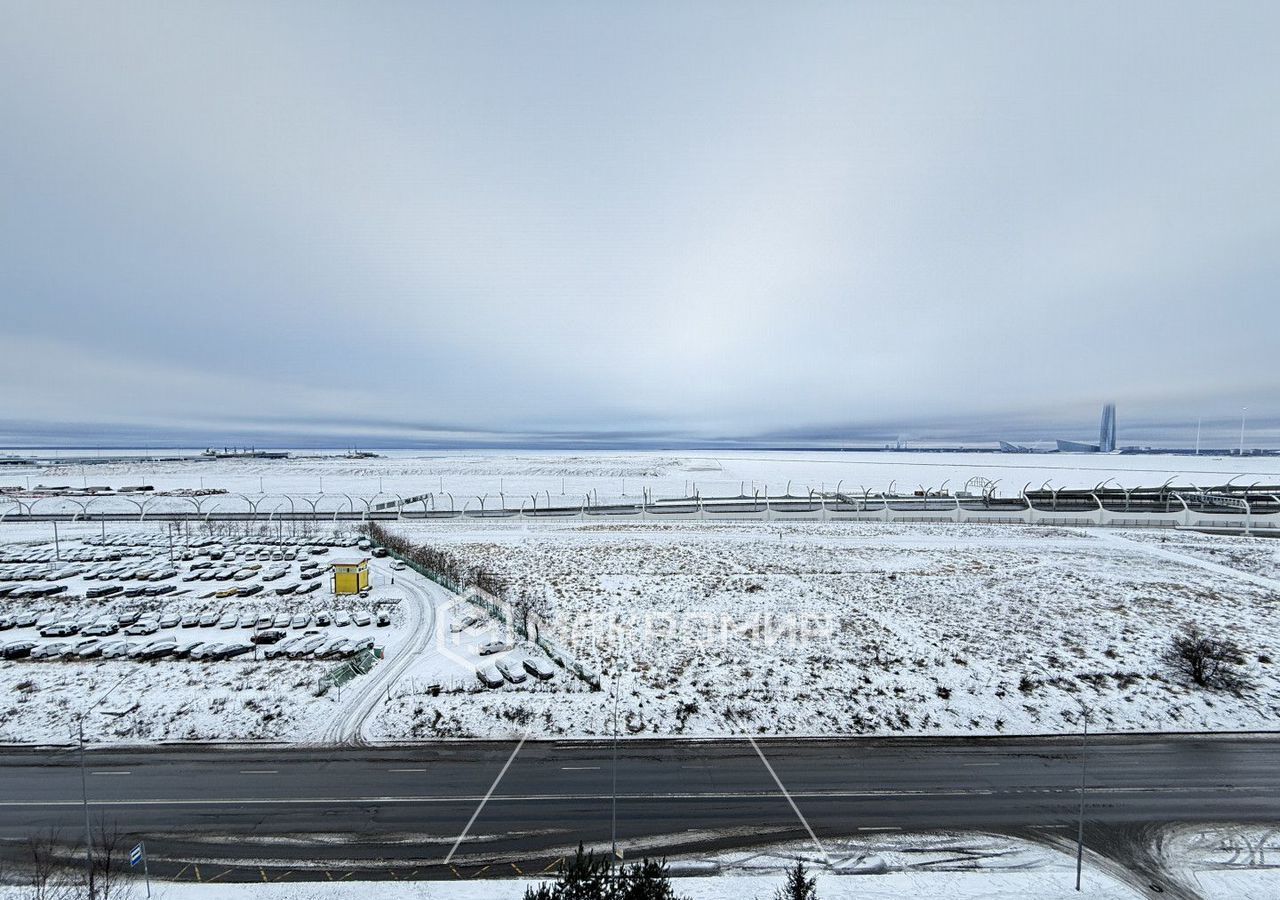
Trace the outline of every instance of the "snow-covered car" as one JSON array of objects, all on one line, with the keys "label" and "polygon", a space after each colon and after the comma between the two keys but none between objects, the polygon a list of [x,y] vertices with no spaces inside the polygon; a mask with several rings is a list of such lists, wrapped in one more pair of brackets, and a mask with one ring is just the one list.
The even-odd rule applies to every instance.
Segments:
[{"label": "snow-covered car", "polygon": [[177,646],[177,638],[165,637],[148,643],[135,648],[128,653],[130,657],[146,660],[156,659],[173,653]]},{"label": "snow-covered car", "polygon": [[391,569],[397,571],[402,571],[406,569],[406,564],[403,562],[398,560],[391,563]]},{"label": "snow-covered car", "polygon": [[91,640],[81,641],[75,644],[72,649],[72,654],[79,658],[93,658],[100,655],[103,642],[99,639],[89,639]]},{"label": "snow-covered car", "polygon": [[275,644],[267,647],[264,651],[264,657],[268,659],[273,659],[282,656],[287,656],[296,644],[300,643],[304,638],[299,636]]},{"label": "snow-covered car", "polygon": [[188,612],[181,617],[180,624],[182,628],[191,628],[200,626],[201,615],[197,612]]},{"label": "snow-covered car", "polygon": [[81,634],[85,636],[104,636],[116,634],[119,630],[119,626],[115,620],[106,618],[95,621],[81,630]]},{"label": "snow-covered car", "polygon": [[103,642],[100,652],[101,658],[117,658],[127,654],[129,647],[128,642],[121,640]]},{"label": "snow-covered car", "polygon": [[467,615],[453,621],[450,626],[450,631],[454,633],[459,633],[467,628],[471,627],[479,622],[479,618],[473,615]]},{"label": "snow-covered car", "polygon": [[33,641],[15,641],[4,644],[0,651],[0,655],[5,659],[15,659],[27,657],[38,644]]},{"label": "snow-covered car", "polygon": [[37,645],[30,650],[30,657],[34,659],[48,659],[57,658],[68,653],[73,649],[71,643],[59,642],[53,642],[47,644]]},{"label": "snow-covered car", "polygon": [[368,612],[357,610],[352,613],[351,616],[353,622],[356,626],[365,627],[371,625],[372,619]]},{"label": "snow-covered car", "polygon": [[192,652],[203,645],[204,640],[190,640],[178,644],[173,651],[174,656],[180,658],[189,657]]},{"label": "snow-covered car", "polygon": [[290,627],[294,629],[304,629],[309,627],[312,623],[310,614],[300,613],[293,616],[290,622]]},{"label": "snow-covered car", "polygon": [[539,680],[548,680],[554,677],[555,673],[555,668],[548,660],[534,657],[526,657],[522,660],[522,664],[525,670]]},{"label": "snow-covered car", "polygon": [[483,656],[496,654],[510,649],[509,645],[504,641],[499,640],[489,642],[480,646],[477,652]]},{"label": "snow-covered car", "polygon": [[514,661],[504,659],[497,662],[496,667],[503,677],[508,681],[514,684],[526,682],[527,674],[524,670],[523,666]]},{"label": "snow-covered car", "polygon": [[376,626],[381,627],[388,627],[391,623],[391,617],[389,612],[385,610],[380,610],[376,613],[375,622]]},{"label": "snow-covered car", "polygon": [[298,595],[307,594],[319,590],[321,585],[318,581],[313,581],[307,585],[299,586],[296,591],[294,596]]},{"label": "snow-covered car", "polygon": [[160,626],[158,621],[154,619],[140,619],[127,628],[125,633],[129,635],[148,635],[153,634],[159,630]]},{"label": "snow-covered car", "polygon": [[216,658],[220,650],[226,645],[222,643],[214,641],[208,641],[201,644],[190,651],[190,658],[195,659],[212,659]]},{"label": "snow-covered car", "polygon": [[171,611],[166,611],[159,616],[159,624],[161,628],[173,628],[178,626],[182,618],[179,613]]},{"label": "snow-covered car", "polygon": [[317,635],[306,638],[289,650],[288,655],[292,658],[299,658],[307,655],[313,652],[319,647],[326,642],[326,638],[321,635]]},{"label": "snow-covered car", "polygon": [[45,625],[39,629],[39,634],[44,637],[62,637],[72,635],[77,633],[78,629],[77,623],[70,621],[59,621]]},{"label": "snow-covered car", "polygon": [[496,667],[491,665],[482,667],[476,669],[476,674],[479,681],[486,687],[491,689],[502,687],[505,681],[502,675]]},{"label": "snow-covered car", "polygon": [[346,627],[352,625],[350,614],[345,611],[337,611],[333,617],[333,624],[338,627]]}]

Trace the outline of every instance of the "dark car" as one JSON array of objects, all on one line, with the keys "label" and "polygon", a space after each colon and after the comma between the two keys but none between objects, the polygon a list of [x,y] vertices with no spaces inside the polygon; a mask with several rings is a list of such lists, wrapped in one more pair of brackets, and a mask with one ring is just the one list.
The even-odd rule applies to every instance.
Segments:
[{"label": "dark car", "polygon": [[251,642],[255,644],[273,644],[278,642],[284,638],[286,633],[278,630],[265,630],[256,633],[250,637]]},{"label": "dark car", "polygon": [[35,641],[18,641],[4,645],[2,652],[4,659],[14,659],[28,657],[31,651],[37,644]]}]

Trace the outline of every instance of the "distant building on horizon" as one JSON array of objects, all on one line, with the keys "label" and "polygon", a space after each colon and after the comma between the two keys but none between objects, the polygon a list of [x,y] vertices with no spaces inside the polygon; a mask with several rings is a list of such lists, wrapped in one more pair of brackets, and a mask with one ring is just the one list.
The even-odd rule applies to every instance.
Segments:
[{"label": "distant building on horizon", "polygon": [[1059,452],[1088,453],[1113,453],[1116,449],[1116,408],[1114,403],[1106,403],[1103,408],[1099,434],[1099,440],[1097,444],[1090,444],[1082,442],[1060,440],[1056,441]]}]

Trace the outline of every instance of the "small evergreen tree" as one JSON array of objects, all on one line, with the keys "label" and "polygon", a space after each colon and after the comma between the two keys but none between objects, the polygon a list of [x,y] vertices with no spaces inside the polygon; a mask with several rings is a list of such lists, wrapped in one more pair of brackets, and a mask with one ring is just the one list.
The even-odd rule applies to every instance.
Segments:
[{"label": "small evergreen tree", "polygon": [[807,871],[803,861],[798,860],[794,868],[788,870],[786,884],[775,892],[775,900],[818,900],[816,889],[816,877],[806,877]]},{"label": "small evergreen tree", "polygon": [[581,843],[574,857],[560,871],[555,882],[528,888],[523,900],[682,900],[672,889],[665,863],[648,860],[614,869],[606,857],[597,858],[593,852],[584,852]]}]

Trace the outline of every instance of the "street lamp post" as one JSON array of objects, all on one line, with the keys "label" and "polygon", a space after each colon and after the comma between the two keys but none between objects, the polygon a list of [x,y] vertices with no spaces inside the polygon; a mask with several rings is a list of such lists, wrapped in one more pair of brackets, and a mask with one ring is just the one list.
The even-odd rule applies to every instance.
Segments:
[{"label": "street lamp post", "polygon": [[94,900],[96,895],[94,877],[90,816],[87,798],[87,775],[85,758],[84,719],[90,712],[107,699],[113,691],[131,677],[137,668],[115,683],[97,700],[81,711],[77,718],[78,753],[82,786],[82,802],[85,824],[85,846],[88,893],[89,900]]},{"label": "street lamp post", "polygon": [[1243,458],[1244,450],[1245,427],[1247,407],[1242,407],[1241,414],[1240,444],[1239,449],[1239,456]]},{"label": "street lamp post", "polygon": [[1086,788],[1088,726],[1089,719],[1088,710],[1082,706],[1083,720],[1083,733],[1082,738],[1080,795],[1077,836],[1077,852],[1076,879],[1075,888],[1077,892],[1081,892],[1083,845],[1083,831]]}]

